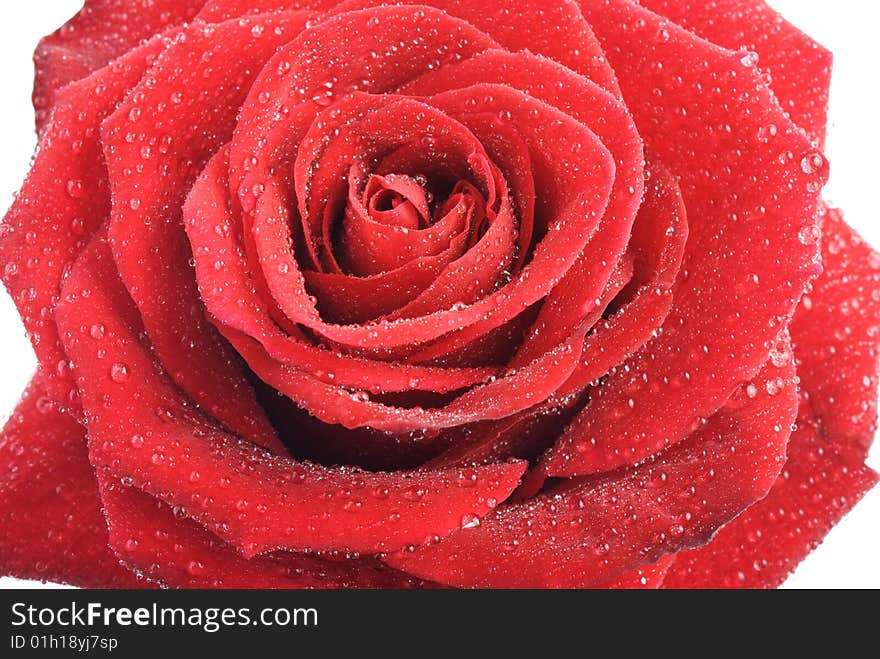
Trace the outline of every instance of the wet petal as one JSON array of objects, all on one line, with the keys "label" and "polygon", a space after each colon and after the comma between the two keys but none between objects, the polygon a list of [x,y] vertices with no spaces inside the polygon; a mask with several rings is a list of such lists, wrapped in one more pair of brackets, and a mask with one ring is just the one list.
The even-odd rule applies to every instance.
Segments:
[{"label": "wet petal", "polygon": [[26,579],[61,582],[87,588],[144,588],[144,582],[122,567],[108,545],[107,527],[102,513],[96,478],[89,461],[84,428],[71,417],[59,411],[57,405],[48,398],[39,376],[33,380],[0,436],[0,459],[4,467],[0,481],[0,573]]}]

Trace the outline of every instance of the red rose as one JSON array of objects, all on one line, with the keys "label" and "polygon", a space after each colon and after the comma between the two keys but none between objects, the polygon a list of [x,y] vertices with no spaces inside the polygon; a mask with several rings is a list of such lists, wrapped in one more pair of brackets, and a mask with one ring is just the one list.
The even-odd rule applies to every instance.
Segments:
[{"label": "red rose", "polygon": [[877,479],[863,463],[875,425],[880,260],[819,197],[828,169],[822,148],[831,56],[757,0],[579,0],[427,0],[389,4],[376,0],[92,0],[68,25],[43,41],[37,53],[36,105],[40,145],[32,171],[2,227],[3,276],[30,333],[41,367],[2,438],[0,571],[91,586],[249,587],[594,587],[776,586]]}]

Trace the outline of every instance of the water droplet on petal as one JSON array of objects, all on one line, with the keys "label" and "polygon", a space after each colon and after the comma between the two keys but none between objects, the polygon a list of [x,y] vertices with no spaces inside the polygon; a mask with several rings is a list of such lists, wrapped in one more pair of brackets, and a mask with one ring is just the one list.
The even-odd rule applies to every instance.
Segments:
[{"label": "water droplet on petal", "polygon": [[80,198],[84,196],[83,184],[81,180],[76,179],[72,179],[67,182],[67,192],[71,197],[76,198]]},{"label": "water droplet on petal", "polygon": [[462,516],[461,523],[461,529],[467,529],[474,528],[480,525],[480,519],[476,516],[472,514],[466,514]]},{"label": "water droplet on petal", "polygon": [[809,225],[804,227],[799,231],[798,238],[803,245],[814,245],[821,239],[821,231],[818,226],[813,225]]},{"label": "water droplet on petal", "polygon": [[745,66],[751,68],[757,65],[759,59],[759,55],[755,52],[751,51],[747,51],[740,56],[740,62]]},{"label": "water droplet on petal", "polygon": [[766,383],[766,390],[769,395],[774,396],[780,393],[785,387],[785,381],[781,378],[773,378]]},{"label": "water droplet on petal", "polygon": [[126,381],[130,374],[129,368],[127,364],[118,361],[111,366],[110,375],[112,380],[117,383],[122,383]]},{"label": "water droplet on petal", "polygon": [[804,173],[809,175],[813,175],[819,172],[822,168],[825,162],[824,156],[817,152],[813,152],[804,156],[801,161],[801,168]]}]

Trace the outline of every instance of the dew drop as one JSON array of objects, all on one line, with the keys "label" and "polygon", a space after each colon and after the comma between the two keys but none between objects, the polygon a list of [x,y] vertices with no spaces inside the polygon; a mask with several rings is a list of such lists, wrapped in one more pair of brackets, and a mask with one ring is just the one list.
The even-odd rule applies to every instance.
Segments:
[{"label": "dew drop", "polygon": [[67,186],[66,186],[68,195],[74,198],[80,198],[84,196],[83,184],[81,180],[76,179],[72,179],[67,182]]},{"label": "dew drop", "polygon": [[741,55],[740,62],[746,67],[751,68],[756,66],[759,60],[759,55],[755,52],[751,51],[747,51]]},{"label": "dew drop", "polygon": [[808,225],[801,229],[798,234],[798,238],[802,245],[807,245],[807,246],[816,244],[821,239],[821,230],[816,225]]},{"label": "dew drop", "polygon": [[682,524],[674,524],[669,527],[668,532],[671,537],[678,538],[684,535],[685,529]]},{"label": "dew drop", "polygon": [[357,512],[361,510],[364,504],[360,501],[354,500],[349,500],[343,505],[343,509],[347,512]]},{"label": "dew drop", "polygon": [[766,390],[769,395],[774,396],[778,394],[783,390],[785,386],[785,382],[780,378],[773,378],[766,383]]},{"label": "dew drop", "polygon": [[467,529],[474,528],[480,525],[480,519],[476,516],[472,514],[464,514],[461,519],[461,529]]},{"label": "dew drop", "polygon": [[818,151],[804,156],[801,161],[801,168],[804,173],[808,175],[813,175],[819,172],[822,168],[825,162],[824,158]]},{"label": "dew drop", "polygon": [[770,358],[773,365],[779,368],[787,365],[790,361],[790,353],[785,350],[775,348],[770,351]]},{"label": "dew drop", "polygon": [[117,383],[122,383],[126,381],[130,374],[129,368],[127,364],[120,362],[118,362],[111,365],[110,376],[113,381]]}]

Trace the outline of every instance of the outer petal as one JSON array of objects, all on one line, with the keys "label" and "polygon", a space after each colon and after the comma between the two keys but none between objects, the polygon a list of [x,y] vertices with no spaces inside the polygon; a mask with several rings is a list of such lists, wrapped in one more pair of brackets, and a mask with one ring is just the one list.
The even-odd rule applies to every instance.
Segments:
[{"label": "outer petal", "polygon": [[348,12],[381,5],[400,4],[435,7],[450,15],[464,20],[490,35],[506,48],[517,51],[526,50],[548,57],[589,78],[619,97],[619,89],[612,70],[608,65],[598,41],[573,0],[524,0],[518,3],[514,11],[505,0],[492,0],[476,3],[469,0],[413,0],[389,2],[382,0],[350,0],[339,3],[335,0],[208,0],[199,16],[208,20],[225,19],[254,13],[296,9],[330,10],[334,13]]},{"label": "outer petal", "polygon": [[473,528],[461,530],[438,543],[390,555],[386,561],[398,568],[439,583],[467,587],[584,587],[613,581],[621,574],[707,540],[720,527],[768,491],[780,472],[797,404],[793,364],[787,344],[782,346],[790,358],[781,367],[769,362],[754,383],[741,389],[706,425],[688,439],[649,462],[624,471],[589,479],[566,481],[546,493],[519,504],[504,505]]},{"label": "outer petal", "polygon": [[327,10],[338,4],[338,0],[205,0],[202,8],[197,17],[207,21],[216,22],[264,13],[296,10],[323,11]]},{"label": "outer petal", "polygon": [[[512,51],[528,51],[551,59],[584,76],[619,98],[620,92],[615,76],[592,29],[579,10],[575,0],[520,0],[513,9],[507,0],[488,0],[482,3],[469,0],[405,0],[404,4],[433,6],[455,17],[463,19],[489,35],[505,48]],[[387,3],[382,0],[347,0],[334,9],[341,12]]]},{"label": "outer petal", "polygon": [[708,546],[679,555],[665,582],[666,588],[729,587],[777,587],[878,480],[877,475],[863,464],[876,427],[878,325],[880,321],[880,258],[844,222],[838,211],[830,210],[824,226],[823,257],[825,269],[800,307],[791,326],[803,395],[797,432],[792,436],[786,468],[769,495],[723,529]]},{"label": "outer petal", "polygon": [[830,208],[824,224],[822,244],[824,273],[814,283],[811,291],[804,297],[792,323],[792,335],[798,361],[798,373],[812,409],[829,440],[866,454],[873,440],[877,423],[877,393],[878,347],[880,343],[880,255],[869,247],[844,221],[840,211]]},{"label": "outer petal", "polygon": [[612,589],[657,589],[662,586],[664,578],[675,559],[675,556],[665,556],[654,564],[649,566],[642,566],[622,575],[612,582],[603,586],[603,588]]},{"label": "outer petal", "polygon": [[114,109],[175,35],[173,31],[153,39],[91,75],[66,87],[57,94],[51,122],[43,130],[32,169],[13,205],[5,217],[0,234],[0,260],[3,264],[2,277],[22,317],[38,358],[44,385],[52,398],[63,404],[70,404],[73,385],[68,362],[59,341],[53,315],[62,277],[92,235],[106,219],[110,209],[110,191],[97,127]]},{"label": "outer petal", "polygon": [[142,587],[144,582],[122,567],[108,546],[107,528],[102,513],[94,471],[89,463],[84,428],[68,415],[58,411],[57,407],[47,396],[38,376],[31,383],[0,437],[0,569],[0,573],[21,578],[60,582],[90,588],[127,588]]},{"label": "outer petal", "polygon": [[204,0],[153,0],[139,4],[133,9],[131,0],[86,0],[84,8],[60,29],[40,42],[34,57],[36,71],[34,101],[38,130],[42,130],[57,99],[57,94],[65,85],[85,77],[138,46],[142,42],[170,27],[179,25],[191,19],[204,4]]},{"label": "outer petal", "polygon": [[[605,383],[547,460],[551,477],[595,473],[638,461],[687,436],[694,427],[720,407],[740,384],[754,376],[766,358],[777,333],[788,322],[808,283],[821,269],[815,238],[820,189],[827,176],[827,163],[779,106],[757,70],[737,54],[717,48],[627,0],[582,0],[582,6],[620,76],[623,92],[647,146],[681,181],[681,192],[688,210],[690,235],[672,309],[658,337]],[[763,132],[771,124],[778,128],[770,149]]]},{"label": "outer petal", "polygon": [[837,438],[826,436],[814,419],[808,406],[802,406],[798,427],[789,444],[788,462],[769,495],[722,529],[707,546],[678,555],[664,582],[664,588],[777,588],[799,564],[818,545],[831,529],[878,481],[878,475],[860,462],[854,462],[844,449],[835,445]]},{"label": "outer petal", "polygon": [[110,530],[110,540],[123,562],[134,571],[171,588],[321,589],[332,588],[406,588],[425,583],[368,559],[327,560],[306,555],[286,554],[281,553],[249,560],[194,521],[175,514],[169,506],[138,490],[101,477],[101,493]]},{"label": "outer petal", "polygon": [[[89,428],[90,459],[102,475],[110,474],[184,511],[248,556],[281,548],[300,550],[331,550],[373,553],[446,535],[473,518],[482,516],[508,497],[517,485],[526,465],[509,463],[476,468],[388,474],[368,473],[346,468],[331,469],[281,458],[215,427],[176,389],[141,342],[138,317],[114,270],[108,246],[100,237],[85,251],[66,282],[57,314],[65,345],[75,367]],[[101,322],[107,328],[103,337],[95,338],[88,330],[92,322]]]},{"label": "outer petal", "polygon": [[762,0],[716,0],[710,3],[703,0],[640,0],[640,4],[721,46],[733,50],[747,49],[757,54],[759,67],[770,75],[770,85],[781,104],[796,124],[802,128],[821,146],[825,138],[832,58],[831,53],[792,25]]},{"label": "outer petal", "polygon": [[[234,20],[214,25],[192,24],[163,54],[142,81],[103,124],[101,132],[114,201],[109,233],[118,269],[141,314],[151,342],[171,377],[199,404],[233,431],[262,441],[268,438],[273,449],[282,450],[271,438],[271,426],[263,416],[234,353],[207,321],[189,262],[191,254],[181,218],[181,206],[194,179],[215,150],[231,136],[237,112],[257,73],[280,44],[293,38],[301,30],[309,15],[283,12],[249,20]],[[236,43],[236,49],[227,48],[228,43]]]}]

